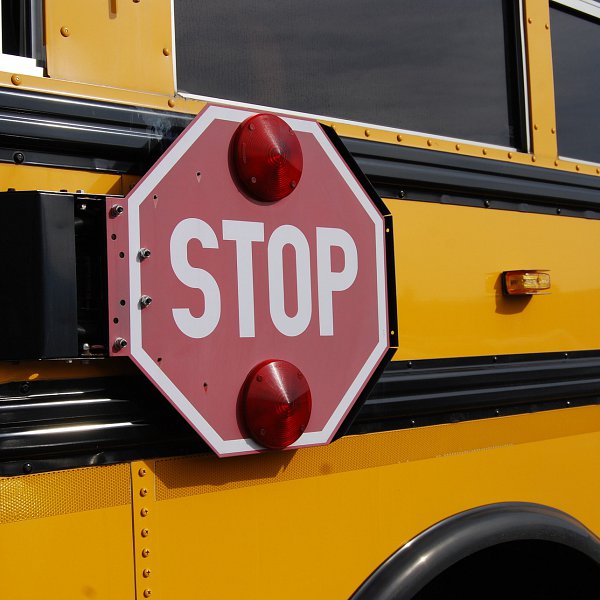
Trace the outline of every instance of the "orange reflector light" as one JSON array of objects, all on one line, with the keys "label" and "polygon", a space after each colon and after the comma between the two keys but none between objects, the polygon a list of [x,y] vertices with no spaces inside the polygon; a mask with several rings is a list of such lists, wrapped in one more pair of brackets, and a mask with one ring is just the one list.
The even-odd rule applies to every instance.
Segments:
[{"label": "orange reflector light", "polygon": [[503,273],[503,287],[506,294],[511,295],[531,295],[545,293],[549,293],[551,286],[550,275],[548,272],[535,270],[520,270],[518,271],[509,271]]}]

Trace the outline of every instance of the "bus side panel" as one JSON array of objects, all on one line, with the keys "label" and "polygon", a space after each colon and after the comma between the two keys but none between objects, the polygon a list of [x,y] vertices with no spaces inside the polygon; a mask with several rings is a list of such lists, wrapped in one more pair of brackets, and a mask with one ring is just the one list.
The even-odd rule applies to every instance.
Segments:
[{"label": "bus side panel", "polygon": [[130,600],[135,597],[131,515],[131,480],[129,464],[106,467],[96,467],[0,479],[0,560],[3,575],[0,579],[0,597],[12,600],[28,600],[39,597],[55,600],[79,599],[110,600]]},{"label": "bus side panel", "polygon": [[47,68],[49,77],[74,82],[91,83],[126,89],[173,95],[175,90],[171,18],[171,3],[166,1],[156,2],[131,2],[99,0],[88,0],[83,11],[79,0],[52,0],[52,10],[46,11]]},{"label": "bus side panel", "polygon": [[[146,472],[155,474],[154,486],[147,478],[134,483],[134,489],[155,489],[155,494],[145,496],[149,532],[144,542],[151,553],[146,563],[153,574],[147,580],[152,596],[183,598],[198,594],[208,598],[347,598],[377,566],[403,544],[438,521],[470,508],[497,502],[522,501],[548,505],[567,512],[596,532],[600,524],[595,498],[600,494],[600,481],[596,475],[600,466],[600,407],[587,407],[342,438],[329,446],[282,453],[222,459],[210,455],[148,462]],[[572,456],[580,457],[575,469]]]},{"label": "bus side panel", "polygon": [[[394,234],[399,347],[394,359],[400,360],[594,350],[600,346],[600,322],[597,318],[597,308],[600,304],[600,220],[413,201],[388,200],[387,204],[394,218]],[[534,296],[503,296],[501,275],[505,270],[548,270],[551,278],[551,293]]]}]

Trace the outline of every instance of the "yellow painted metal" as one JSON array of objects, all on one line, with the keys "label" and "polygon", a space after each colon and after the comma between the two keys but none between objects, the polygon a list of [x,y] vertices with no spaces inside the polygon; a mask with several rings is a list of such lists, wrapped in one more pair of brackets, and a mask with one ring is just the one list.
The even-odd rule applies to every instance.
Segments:
[{"label": "yellow painted metal", "polygon": [[39,360],[21,361],[0,361],[0,384],[17,381],[25,381],[103,377],[114,375],[130,375],[138,372],[133,364],[128,359],[118,358],[105,359],[50,360],[43,361]]},{"label": "yellow painted metal", "polygon": [[556,132],[556,122],[550,28],[549,1],[545,0],[524,0],[525,34],[525,44],[527,61],[530,119],[533,154],[540,159],[556,161],[558,154]]},{"label": "yellow painted metal", "polygon": [[156,491],[149,504],[153,517],[151,536],[153,557],[152,597],[184,598],[197,594],[209,598],[347,598],[376,567],[405,542],[442,519],[475,506],[507,501],[526,501],[550,505],[567,512],[598,533],[600,527],[597,499],[600,495],[600,407],[589,407],[342,438],[329,446],[259,456],[219,459],[211,455],[192,458],[159,460],[155,462]]},{"label": "yellow painted metal", "polygon": [[91,194],[125,195],[132,187],[139,178],[125,175],[68,169],[9,164],[0,163],[0,179],[2,183],[2,191],[11,188],[18,190],[66,191],[72,193],[80,191]]},{"label": "yellow painted metal", "polygon": [[[600,221],[565,217],[401,200],[386,200],[394,220],[394,229],[399,347],[395,360],[586,350],[600,348],[600,321],[596,318],[600,299]],[[505,297],[501,290],[501,272],[522,269],[548,270],[552,279],[552,291],[547,295]]]},{"label": "yellow painted metal", "polygon": [[171,2],[165,0],[136,2],[130,0],[111,3],[104,0],[53,0],[47,3],[45,14],[45,36],[47,47],[47,72],[53,78],[172,95],[175,91],[174,80]]},{"label": "yellow painted metal", "polygon": [[79,599],[108,600],[130,600],[134,597],[133,558],[131,550],[131,499],[129,465],[118,465],[0,479],[0,562],[3,572],[0,582],[0,597],[12,600],[29,600],[40,597],[52,600]]}]

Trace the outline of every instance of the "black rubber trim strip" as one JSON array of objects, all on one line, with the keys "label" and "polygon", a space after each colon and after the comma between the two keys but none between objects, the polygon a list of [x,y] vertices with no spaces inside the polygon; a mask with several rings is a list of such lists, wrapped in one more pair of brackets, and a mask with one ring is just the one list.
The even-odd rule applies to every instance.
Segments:
[{"label": "black rubber trim strip", "polygon": [[[0,162],[74,168],[116,173],[143,174],[191,121],[194,115],[31,92],[0,87]],[[600,177],[435,151],[342,137],[343,143],[380,196],[395,198],[409,194],[411,199],[529,212],[540,212],[587,218],[600,218]]]},{"label": "black rubber trim strip", "polygon": [[[92,379],[20,382],[0,384],[0,477],[99,464],[109,464],[143,458],[209,452],[208,447],[168,402],[141,373],[132,372],[129,376]],[[555,356],[497,357],[499,363],[493,363],[493,357],[480,357],[471,359],[392,363],[386,367],[362,408],[348,418],[340,431],[354,434],[383,431],[546,410],[600,403],[600,354],[583,353],[560,359]]]},{"label": "black rubber trim strip", "polygon": [[[493,199],[518,205],[537,204],[548,207],[568,207],[579,210],[600,211],[600,178],[544,168],[440,152],[342,137],[343,142],[355,158],[359,166],[382,196],[390,196],[403,197],[408,189],[437,191],[438,200],[453,203],[453,191],[457,196],[456,201],[466,193],[480,199]],[[526,205],[514,210],[529,210]]]},{"label": "black rubber trim strip", "polygon": [[530,355],[430,361],[392,362],[382,375],[356,419],[348,429],[348,433],[356,434],[491,417],[600,403],[600,356],[596,353],[581,352],[534,356]]},{"label": "black rubber trim strip", "polygon": [[[110,172],[143,174],[188,124],[194,116],[133,106],[120,105],[61,96],[48,95],[0,87],[0,161],[47,166],[58,166]],[[22,156],[15,157],[19,152]]]},{"label": "black rubber trim strip", "polygon": [[127,376],[91,379],[23,382],[0,385],[0,477],[93,465],[110,464],[143,458],[207,452],[209,448],[150,382],[141,373]]},{"label": "black rubber trim strip", "polygon": [[577,550],[594,561],[600,568],[600,539],[573,517],[551,507],[530,503],[511,502],[487,505],[460,513],[439,523],[422,533],[398,550],[374,571],[352,596],[352,600],[409,600],[438,575],[462,559],[476,552],[502,543],[527,540],[547,541]]}]

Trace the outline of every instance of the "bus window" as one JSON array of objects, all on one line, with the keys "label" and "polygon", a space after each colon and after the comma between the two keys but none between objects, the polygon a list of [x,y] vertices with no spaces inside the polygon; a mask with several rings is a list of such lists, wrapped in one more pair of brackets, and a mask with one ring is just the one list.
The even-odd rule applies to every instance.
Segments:
[{"label": "bus window", "polygon": [[176,0],[175,5],[178,80],[180,89],[209,97],[230,99],[372,124],[518,148],[524,148],[521,111],[523,104],[520,41],[520,3],[512,0],[457,0],[447,3],[418,0],[380,0],[374,4],[355,0],[308,0],[304,2],[250,3],[240,0],[208,0],[200,4],[193,0]]},{"label": "bus window", "polygon": [[558,147],[560,156],[600,163],[600,121],[596,102],[600,94],[600,73],[598,69],[598,57],[600,53],[600,4],[568,2],[585,10],[585,12],[577,12],[558,5],[551,7],[551,22]]},{"label": "bus window", "polygon": [[0,61],[0,70],[11,71],[31,75],[44,75],[42,66],[44,58],[43,35],[43,13],[41,0],[0,0],[1,13],[0,44],[1,48]]}]

